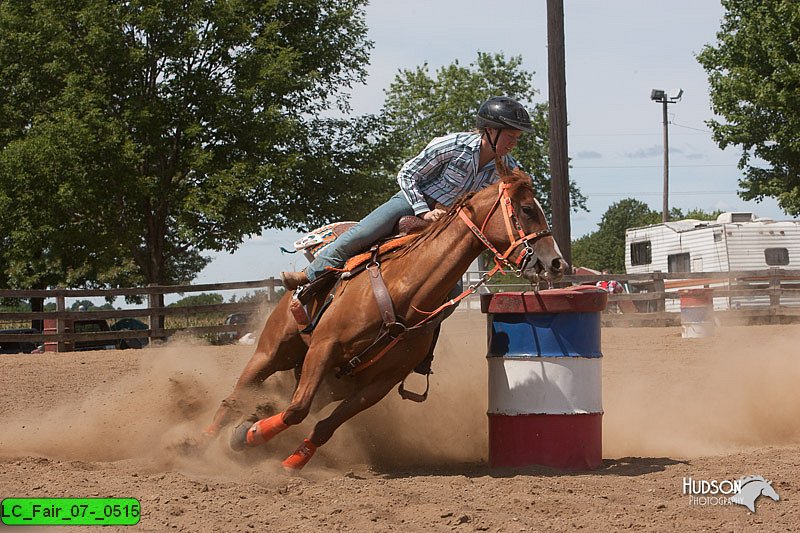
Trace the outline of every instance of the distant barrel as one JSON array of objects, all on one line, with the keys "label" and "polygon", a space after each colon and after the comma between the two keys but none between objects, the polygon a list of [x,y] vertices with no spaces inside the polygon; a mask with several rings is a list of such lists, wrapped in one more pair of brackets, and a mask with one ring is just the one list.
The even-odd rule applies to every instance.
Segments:
[{"label": "distant barrel", "polygon": [[713,303],[713,289],[707,288],[700,288],[696,289],[685,289],[679,291],[680,301],[680,310],[682,333],[682,338],[702,338],[714,336],[715,332],[715,327]]},{"label": "distant barrel", "polygon": [[608,293],[604,290],[586,286],[533,292],[484,294],[481,299],[482,311],[488,314],[489,464],[494,467],[540,465],[571,470],[594,469],[602,463],[602,435],[601,312],[606,308]]}]

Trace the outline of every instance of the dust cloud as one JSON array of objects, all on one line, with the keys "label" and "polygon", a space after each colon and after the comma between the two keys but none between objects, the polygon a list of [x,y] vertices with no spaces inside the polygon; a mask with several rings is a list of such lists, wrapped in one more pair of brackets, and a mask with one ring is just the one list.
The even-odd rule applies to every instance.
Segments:
[{"label": "dust cloud", "polygon": [[664,456],[684,458],[721,454],[767,445],[785,445],[800,442],[800,404],[797,400],[797,391],[800,380],[800,360],[797,345],[800,340],[800,326],[717,327],[715,338],[683,339],[674,327],[668,335],[667,328],[618,331],[617,335],[649,333],[651,343],[646,343],[644,338],[626,351],[624,361],[617,361],[614,345],[606,349],[606,365],[609,370],[604,383],[604,456],[614,458],[628,456]]},{"label": "dust cloud", "polygon": [[[4,430],[0,434],[0,457],[36,456],[75,461],[138,461],[142,470],[174,470],[223,479],[269,479],[329,408],[313,414],[301,424],[286,431],[264,447],[236,455],[227,445],[228,432],[202,447],[197,440],[222,399],[227,396],[254,347],[211,347],[180,340],[166,346],[136,351],[54,355],[42,354],[36,376],[26,373],[32,359],[17,359],[19,365],[3,367],[10,372],[0,383],[6,388],[13,383],[17,389],[0,392],[0,399],[15,407],[0,410]],[[800,402],[795,401],[800,365],[795,346],[800,338],[800,326],[753,326],[745,328],[718,328],[715,339],[681,339],[677,328],[604,328],[604,458],[643,456],[686,458],[730,452],[751,447],[797,443],[800,437],[796,422],[800,414]],[[433,367],[429,400],[420,404],[402,400],[396,392],[341,427],[328,444],[320,448],[305,476],[320,476],[349,470],[360,464],[375,467],[449,466],[485,461],[487,457],[487,379],[485,317],[477,313],[458,313],[445,323]],[[291,383],[271,378],[252,402],[284,407],[291,395]],[[424,390],[425,378],[412,374],[406,387],[417,392]]]}]

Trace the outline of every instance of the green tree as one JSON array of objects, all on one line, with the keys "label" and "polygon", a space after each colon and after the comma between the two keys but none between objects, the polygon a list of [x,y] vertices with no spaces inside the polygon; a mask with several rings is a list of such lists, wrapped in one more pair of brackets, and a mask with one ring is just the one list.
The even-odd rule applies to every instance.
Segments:
[{"label": "green tree", "polygon": [[[648,205],[636,199],[628,198],[611,205],[604,214],[597,230],[573,241],[573,258],[575,266],[582,266],[602,271],[606,270],[612,273],[625,273],[625,231],[630,228],[662,223],[661,212],[650,209]],[[706,212],[698,208],[691,209],[685,214],[679,208],[672,208],[670,212],[670,220],[692,219],[703,220],[715,220],[721,211]]]},{"label": "green tree", "polygon": [[215,293],[199,293],[201,294],[185,297],[171,304],[167,307],[183,307],[199,305],[214,305],[224,303],[224,298],[221,294]]},{"label": "green tree", "polygon": [[785,212],[793,216],[800,215],[800,82],[800,3],[792,0],[721,0],[725,11],[715,45],[706,45],[697,58],[708,74],[713,111],[725,121],[709,120],[714,139],[720,147],[737,146],[743,151],[738,165],[745,173],[739,183],[742,189],[739,194],[743,199],[759,201],[766,197],[774,197]]},{"label": "green tree", "polygon": [[[627,198],[611,205],[603,215],[596,231],[577,239],[572,243],[573,261],[575,266],[582,266],[602,271],[606,270],[612,273],[620,273],[625,271],[624,257],[625,253],[625,230],[632,227],[637,227],[661,222],[661,213],[652,210],[644,202],[631,198]],[[670,213],[671,218],[677,213]]]},{"label": "green tree", "polygon": [[187,282],[208,263],[203,250],[235,250],[246,237],[268,228],[298,227],[364,212],[364,198],[384,196],[388,184],[375,176],[391,156],[379,134],[380,118],[331,119],[331,111],[349,111],[345,89],[364,80],[369,48],[363,10],[366,0],[316,0],[243,2],[239,0],[75,0],[5,0],[0,3],[0,284],[25,288],[54,286],[103,286]]},{"label": "green tree", "polygon": [[[468,131],[475,128],[475,114],[482,103],[491,96],[505,95],[520,101],[530,113],[535,132],[523,135],[513,154],[522,167],[531,174],[545,212],[550,213],[549,143],[547,105],[532,103],[538,92],[533,86],[533,73],[522,69],[522,58],[518,56],[506,59],[503,54],[490,54],[478,52],[477,60],[464,67],[457,61],[440,68],[432,76],[427,63],[415,69],[401,71],[386,92],[385,111],[391,134],[402,147],[401,159],[406,160],[418,154],[432,138],[456,131]],[[573,182],[570,186],[571,205],[574,210],[585,209],[585,198]]]}]

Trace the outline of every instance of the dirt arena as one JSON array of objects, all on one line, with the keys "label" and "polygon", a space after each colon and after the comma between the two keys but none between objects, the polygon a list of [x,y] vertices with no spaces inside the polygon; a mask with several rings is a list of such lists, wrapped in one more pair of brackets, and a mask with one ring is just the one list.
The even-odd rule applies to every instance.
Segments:
[{"label": "dirt arena", "polygon": [[[246,346],[210,347],[177,340],[163,347],[132,351],[3,356],[0,360],[0,497],[134,497],[141,501],[142,515],[139,525],[119,530],[171,531],[555,531],[581,529],[592,531],[640,530],[657,531],[788,531],[800,528],[800,325],[721,328],[714,339],[681,339],[679,328],[605,328],[603,332],[604,465],[596,471],[568,473],[542,468],[493,470],[487,467],[485,316],[473,311],[456,313],[446,324],[434,366],[431,397],[424,405],[400,400],[394,392],[379,405],[344,425],[296,479],[285,476],[279,465],[314,424],[311,419],[277,437],[270,445],[237,456],[218,441],[201,453],[185,445],[187,438],[198,434],[221,399],[227,394],[253,347]],[[770,479],[781,501],[760,497],[754,514],[743,506],[693,505],[682,491],[682,479],[733,480],[752,474]],[[68,527],[70,533],[95,527]]]}]

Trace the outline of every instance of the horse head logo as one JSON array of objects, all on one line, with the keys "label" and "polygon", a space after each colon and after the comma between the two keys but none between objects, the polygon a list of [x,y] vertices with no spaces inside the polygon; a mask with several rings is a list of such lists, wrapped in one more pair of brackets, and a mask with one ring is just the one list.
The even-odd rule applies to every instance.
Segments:
[{"label": "horse head logo", "polygon": [[762,495],[766,496],[777,502],[781,498],[772,486],[770,481],[766,480],[760,476],[748,476],[740,479],[739,482],[741,488],[738,492],[730,498],[731,502],[747,507],[751,512],[755,512],[755,501]]}]

